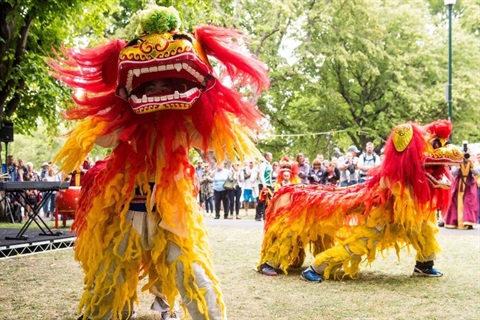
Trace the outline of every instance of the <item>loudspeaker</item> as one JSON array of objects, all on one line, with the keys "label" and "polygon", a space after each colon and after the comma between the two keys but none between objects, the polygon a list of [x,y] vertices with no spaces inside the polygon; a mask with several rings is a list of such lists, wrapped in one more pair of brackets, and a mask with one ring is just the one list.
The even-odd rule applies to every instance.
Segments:
[{"label": "loudspeaker", "polygon": [[6,143],[15,141],[14,140],[14,126],[12,121],[5,120],[1,122],[0,135],[0,142],[4,142]]}]

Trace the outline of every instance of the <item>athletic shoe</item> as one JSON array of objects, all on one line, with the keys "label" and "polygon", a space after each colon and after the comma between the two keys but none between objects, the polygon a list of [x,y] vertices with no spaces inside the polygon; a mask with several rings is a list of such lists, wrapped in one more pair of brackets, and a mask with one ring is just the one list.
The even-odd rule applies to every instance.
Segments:
[{"label": "athletic shoe", "polygon": [[321,277],[311,266],[306,269],[300,274],[301,279],[302,279],[308,282],[317,282],[319,283],[323,281],[322,277]]},{"label": "athletic shoe", "polygon": [[413,273],[414,276],[433,277],[439,277],[443,276],[443,273],[434,268],[418,269],[420,268],[415,267]]},{"label": "athletic shoe", "polygon": [[266,263],[265,263],[260,266],[259,274],[260,273],[267,276],[278,276],[278,274],[273,267],[272,267]]}]

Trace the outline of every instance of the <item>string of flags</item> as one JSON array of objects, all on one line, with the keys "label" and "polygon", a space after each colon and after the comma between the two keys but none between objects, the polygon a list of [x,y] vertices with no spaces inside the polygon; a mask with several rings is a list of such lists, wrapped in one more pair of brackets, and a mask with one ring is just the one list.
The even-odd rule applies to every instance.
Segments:
[{"label": "string of flags", "polygon": [[269,137],[273,137],[271,138],[280,137],[301,137],[308,136],[313,137],[323,135],[328,135],[335,136],[336,133],[344,132],[348,130],[344,129],[342,130],[335,130],[322,132],[310,133],[290,134],[270,134],[266,136]]},{"label": "string of flags", "polygon": [[[348,130],[346,129],[343,129],[339,130],[334,130],[322,132],[310,133],[289,134],[269,134],[265,135],[266,138],[285,137],[308,137],[306,136],[313,137],[323,135],[335,136],[338,133],[346,132]],[[357,133],[358,134],[370,134],[368,133],[370,132],[359,129],[358,128]]]}]

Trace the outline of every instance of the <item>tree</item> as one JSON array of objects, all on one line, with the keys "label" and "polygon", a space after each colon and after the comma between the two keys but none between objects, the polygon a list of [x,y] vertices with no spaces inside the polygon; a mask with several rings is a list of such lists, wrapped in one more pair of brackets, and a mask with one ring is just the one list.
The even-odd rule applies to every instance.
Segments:
[{"label": "tree", "polygon": [[10,119],[14,121],[16,129],[20,132],[32,132],[37,126],[37,119],[41,119],[52,128],[56,127],[59,119],[58,112],[67,106],[69,92],[59,85],[46,71],[45,58],[52,55],[53,47],[58,48],[61,43],[72,44],[78,37],[86,35],[99,35],[104,34],[104,30],[108,30],[110,24],[105,13],[114,11],[115,0],[99,1],[60,0],[55,1],[29,0],[31,1],[1,1],[0,9],[0,119]]},{"label": "tree", "polygon": [[[313,0],[306,3],[302,1],[291,1],[283,13],[289,12],[289,23],[285,18],[277,24],[275,10],[268,10],[257,2],[255,6],[261,9],[242,7],[254,11],[265,9],[264,17],[268,16],[265,34],[288,34],[285,42],[297,45],[288,58],[293,62],[285,65],[271,46],[278,48],[280,42],[264,42],[259,51],[270,66],[273,84],[261,109],[269,116],[276,134],[326,133],[321,135],[306,135],[295,141],[284,137],[265,141],[262,146],[270,148],[280,147],[285,152],[295,153],[300,150],[312,155],[320,151],[331,151],[335,144],[345,147],[352,143],[361,148],[368,140],[380,147],[394,125],[410,120],[423,123],[447,117],[444,89],[447,67],[446,32],[440,16],[431,14],[425,1],[379,1],[367,0],[318,2]],[[456,141],[474,135],[470,129],[475,125],[472,115],[479,115],[478,90],[474,92],[475,59],[475,50],[478,54],[478,39],[457,26],[456,35],[458,52],[454,67],[456,71],[454,77],[457,112],[454,116]],[[281,29],[289,24],[291,30]],[[250,11],[244,15],[254,16]],[[301,12],[292,8],[303,8]]]}]

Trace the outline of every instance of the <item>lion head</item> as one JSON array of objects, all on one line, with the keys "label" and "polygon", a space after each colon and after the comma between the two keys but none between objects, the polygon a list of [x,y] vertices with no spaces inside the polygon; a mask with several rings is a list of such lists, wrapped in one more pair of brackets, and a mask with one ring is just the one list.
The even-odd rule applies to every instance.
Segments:
[{"label": "lion head", "polygon": [[449,166],[462,164],[463,155],[458,148],[448,143],[448,140],[452,130],[452,124],[445,120],[439,120],[425,126],[421,126],[411,122],[394,127],[385,147],[385,159],[380,170],[380,177],[388,179],[391,184],[399,182],[405,187],[411,188],[416,199],[421,204],[435,202],[437,207],[443,207],[448,206],[449,200],[449,189],[451,185],[451,178],[449,170]]}]

